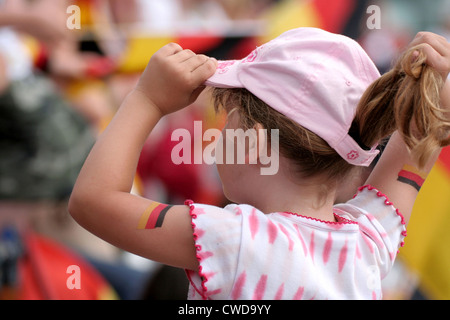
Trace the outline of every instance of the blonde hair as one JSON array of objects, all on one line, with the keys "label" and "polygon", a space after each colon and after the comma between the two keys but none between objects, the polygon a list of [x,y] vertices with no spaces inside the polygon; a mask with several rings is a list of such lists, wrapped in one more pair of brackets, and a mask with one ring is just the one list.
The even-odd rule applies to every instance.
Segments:
[{"label": "blonde hair", "polygon": [[[450,122],[444,119],[444,111],[440,107],[440,92],[444,83],[441,75],[426,64],[426,55],[417,47],[409,50],[402,55],[391,71],[383,75],[370,86],[363,95],[357,108],[355,117],[349,133],[362,147],[367,149],[391,135],[395,130],[399,131],[412,154],[421,167],[425,164],[432,151],[450,143],[448,135],[450,127]],[[279,129],[279,140],[280,153],[296,164],[297,172],[303,177],[310,177],[325,174],[330,183],[336,182],[347,175],[354,167],[348,163],[324,140],[314,133],[296,123],[266,104],[247,90],[238,88],[227,89],[215,88],[212,95],[216,111],[221,107],[228,111],[233,108],[238,108],[242,126],[246,129],[253,127],[257,122],[267,129]]]},{"label": "blonde hair", "polygon": [[439,72],[426,64],[427,57],[419,47],[413,47],[402,55],[392,69],[377,80],[366,90],[359,103],[353,125],[359,133],[362,143],[369,146],[397,130],[402,136],[413,157],[421,168],[425,165],[433,151],[450,143],[449,131],[450,123],[445,117],[445,111],[440,106],[440,99],[441,91],[445,83]]}]

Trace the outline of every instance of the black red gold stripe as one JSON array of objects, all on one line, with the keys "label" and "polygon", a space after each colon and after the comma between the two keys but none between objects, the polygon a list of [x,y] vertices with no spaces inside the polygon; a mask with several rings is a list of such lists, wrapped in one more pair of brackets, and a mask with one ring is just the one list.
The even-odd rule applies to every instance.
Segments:
[{"label": "black red gold stripe", "polygon": [[397,181],[408,184],[415,188],[419,192],[426,178],[426,174],[418,170],[418,169],[408,165],[405,165],[402,169],[398,174],[398,177]]},{"label": "black red gold stripe", "polygon": [[138,229],[153,229],[162,227],[163,222],[166,214],[172,206],[170,205],[162,204],[157,202],[153,202],[145,211],[143,215],[142,215],[138,224]]}]

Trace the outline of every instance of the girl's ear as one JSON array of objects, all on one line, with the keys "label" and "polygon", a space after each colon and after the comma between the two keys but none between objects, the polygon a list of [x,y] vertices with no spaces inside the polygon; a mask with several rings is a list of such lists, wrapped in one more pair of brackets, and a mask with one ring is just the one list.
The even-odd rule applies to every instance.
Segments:
[{"label": "girl's ear", "polygon": [[251,164],[257,164],[265,161],[261,161],[261,157],[267,156],[268,144],[267,135],[267,131],[260,123],[256,123],[252,129],[253,134],[250,136],[249,143],[248,153],[246,155],[246,163]]}]

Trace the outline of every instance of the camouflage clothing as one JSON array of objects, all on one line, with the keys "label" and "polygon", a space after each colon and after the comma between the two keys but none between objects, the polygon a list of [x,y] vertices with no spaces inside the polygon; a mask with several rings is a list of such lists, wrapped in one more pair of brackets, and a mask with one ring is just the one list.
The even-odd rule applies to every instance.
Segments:
[{"label": "camouflage clothing", "polygon": [[86,121],[75,112],[71,108],[58,93],[52,82],[39,75],[33,75],[24,80],[12,83],[6,92],[0,95],[0,200],[62,200],[68,197],[86,156],[93,143],[93,136]]}]

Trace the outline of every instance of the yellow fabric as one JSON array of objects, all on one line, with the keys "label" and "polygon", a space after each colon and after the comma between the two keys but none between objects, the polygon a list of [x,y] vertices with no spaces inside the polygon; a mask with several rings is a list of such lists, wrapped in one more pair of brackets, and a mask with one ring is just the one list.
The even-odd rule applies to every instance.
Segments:
[{"label": "yellow fabric", "polygon": [[420,288],[427,297],[431,299],[450,299],[450,234],[449,230],[450,222],[450,174],[443,164],[438,162],[428,177],[421,190],[415,204],[412,217],[408,226],[408,235],[405,240],[405,247],[400,249],[400,256],[409,268],[419,276],[420,280]]},{"label": "yellow fabric", "polygon": [[152,55],[162,47],[167,44],[174,41],[174,38],[168,37],[152,37],[136,36],[128,39],[128,43],[127,48],[121,58],[119,64],[119,71],[126,73],[142,72],[146,67]]},{"label": "yellow fabric", "polygon": [[312,4],[312,1],[298,0],[287,0],[283,1],[267,14],[266,19],[267,19],[268,31],[266,35],[261,40],[262,44],[277,37],[288,30],[301,27],[320,27],[320,19],[319,14]]},{"label": "yellow fabric", "polygon": [[98,296],[98,300],[120,300],[120,298],[114,289],[110,286],[104,286],[103,288],[99,289]]}]

